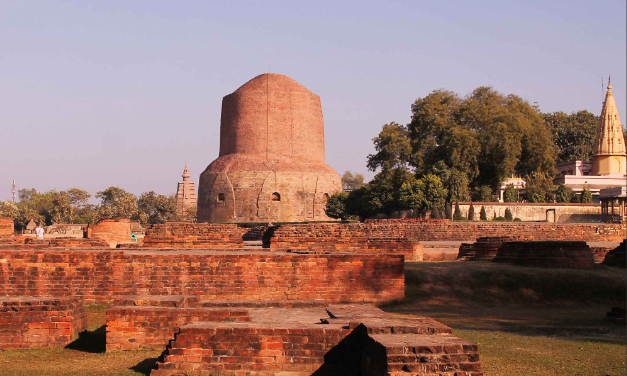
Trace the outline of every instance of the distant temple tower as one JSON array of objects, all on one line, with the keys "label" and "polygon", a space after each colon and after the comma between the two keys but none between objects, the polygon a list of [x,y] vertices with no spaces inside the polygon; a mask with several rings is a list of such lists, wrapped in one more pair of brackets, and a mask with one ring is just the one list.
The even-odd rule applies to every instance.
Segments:
[{"label": "distant temple tower", "polygon": [[262,74],[252,79],[230,94],[224,97],[222,103],[219,158],[213,161],[201,175],[199,183],[198,222],[240,222],[313,221],[330,220],[325,211],[329,196],[342,188],[340,176],[325,162],[324,127],[320,97],[285,75],[275,74]]},{"label": "distant temple tower", "polygon": [[184,217],[186,209],[192,207],[196,207],[197,203],[197,199],[195,187],[195,183],[189,180],[190,176],[186,161],[184,171],[182,175],[183,181],[178,182],[176,197],[176,211],[179,216]]},{"label": "distant temple tower", "polygon": [[622,125],[620,121],[613,94],[611,85],[608,80],[607,92],[597,128],[592,168],[592,175],[624,175],[627,173],[626,162],[627,157]]}]

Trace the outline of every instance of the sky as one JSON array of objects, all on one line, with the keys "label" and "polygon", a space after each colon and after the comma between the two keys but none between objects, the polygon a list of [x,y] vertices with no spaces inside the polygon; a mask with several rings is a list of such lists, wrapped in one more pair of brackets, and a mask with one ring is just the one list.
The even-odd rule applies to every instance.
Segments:
[{"label": "sky", "polygon": [[0,0],[0,200],[10,199],[12,178],[19,189],[62,190],[77,186],[94,194],[110,186],[119,186],[137,195],[150,190],[163,194],[174,194],[187,159],[193,182],[218,155],[221,99],[255,76],[268,72],[286,74],[321,97],[325,126],[326,162],[341,174],[347,170],[373,177],[366,167],[367,154],[375,153],[372,140],[391,120],[406,125],[411,119],[411,103],[437,89],[451,90],[465,96],[478,86],[491,86],[501,93],[518,95],[546,112],[587,110],[598,115],[603,101],[602,79],[606,86],[609,74],[623,125],[627,116],[626,1],[317,1],[313,2],[241,1],[26,1]]}]

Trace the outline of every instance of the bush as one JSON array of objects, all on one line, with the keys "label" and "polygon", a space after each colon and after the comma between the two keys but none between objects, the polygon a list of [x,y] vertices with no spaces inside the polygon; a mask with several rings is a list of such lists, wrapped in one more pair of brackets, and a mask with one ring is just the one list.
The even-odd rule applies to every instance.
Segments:
[{"label": "bush", "polygon": [[513,215],[510,209],[508,207],[505,212],[505,219],[509,221],[512,221],[513,219]]},{"label": "bush", "polygon": [[499,216],[500,217],[496,217],[492,220],[495,221],[506,221],[506,218]]},{"label": "bush", "polygon": [[472,202],[471,202],[468,213],[468,219],[470,220],[474,220],[475,214],[474,206],[473,206]]},{"label": "bush", "polygon": [[585,189],[581,192],[580,201],[582,203],[592,203],[592,195],[590,190],[586,187],[583,188]]},{"label": "bush", "polygon": [[522,220],[521,219],[517,217],[517,218],[514,219],[514,222],[522,222]]},{"label": "bush", "polygon": [[455,209],[453,219],[456,220],[460,220],[464,219],[461,213],[458,202],[456,202],[455,205]]},{"label": "bush", "polygon": [[480,215],[480,219],[483,220],[487,220],[487,214],[484,206],[481,207]]}]

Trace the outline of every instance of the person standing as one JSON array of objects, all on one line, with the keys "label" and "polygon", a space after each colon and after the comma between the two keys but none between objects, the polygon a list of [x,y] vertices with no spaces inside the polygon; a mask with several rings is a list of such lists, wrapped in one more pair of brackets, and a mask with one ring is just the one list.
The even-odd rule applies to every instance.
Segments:
[{"label": "person standing", "polygon": [[44,231],[43,226],[42,228],[41,224],[38,224],[36,230],[35,228],[36,239],[41,240],[43,239]]}]

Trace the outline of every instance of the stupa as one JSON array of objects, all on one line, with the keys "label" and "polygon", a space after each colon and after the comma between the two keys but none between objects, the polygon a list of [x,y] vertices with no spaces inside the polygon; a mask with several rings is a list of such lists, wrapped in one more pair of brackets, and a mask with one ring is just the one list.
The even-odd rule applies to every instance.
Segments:
[{"label": "stupa", "polygon": [[325,214],[326,202],[331,194],[341,190],[341,177],[325,162],[324,127],[320,97],[285,75],[268,73],[257,76],[223,98],[221,120],[219,157],[210,164],[200,176],[198,199],[198,222],[267,222],[318,221],[331,219]]}]

